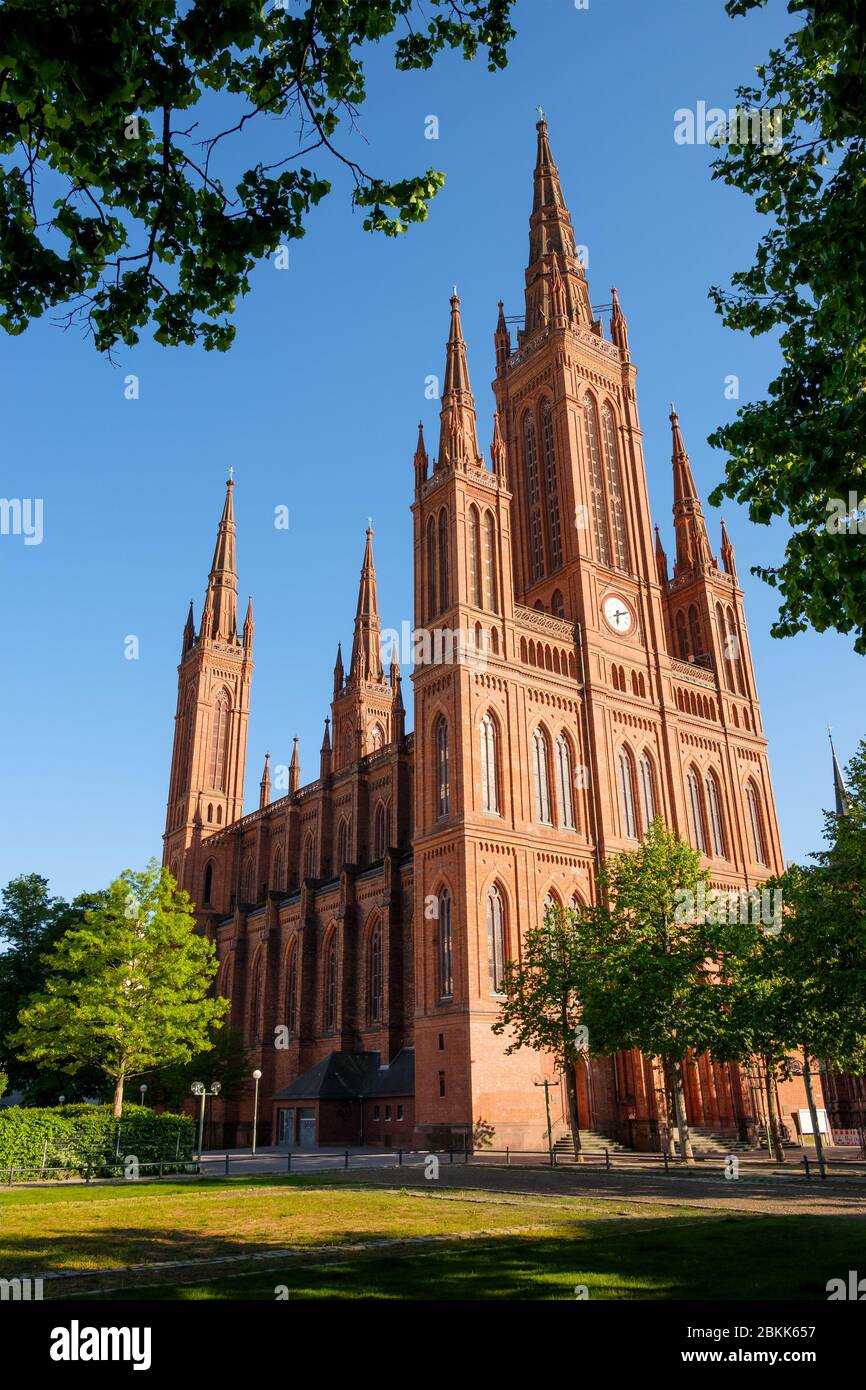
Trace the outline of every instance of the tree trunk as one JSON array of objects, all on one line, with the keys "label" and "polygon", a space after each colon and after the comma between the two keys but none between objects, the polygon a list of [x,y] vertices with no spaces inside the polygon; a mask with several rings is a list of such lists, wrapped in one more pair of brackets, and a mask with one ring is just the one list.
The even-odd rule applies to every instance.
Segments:
[{"label": "tree trunk", "polygon": [[123,1096],[125,1076],[125,1068],[122,1068],[116,1080],[112,1113],[114,1118],[121,1118],[122,1114]]},{"label": "tree trunk", "polygon": [[567,1105],[569,1125],[573,1141],[575,1161],[582,1162],[582,1150],[579,1127],[579,1119],[577,1101],[576,1085],[573,1062],[566,1062],[565,1073]]},{"label": "tree trunk", "polygon": [[682,1068],[683,1064],[681,1060],[673,1060],[668,1063],[670,1078],[670,1087],[673,1096],[676,1118],[676,1123],[680,1144],[680,1150],[684,1161],[690,1165],[694,1163],[694,1155],[688,1126]]},{"label": "tree trunk", "polygon": [[808,1106],[812,1122],[817,1161],[821,1178],[825,1178],[826,1174],[823,1144],[820,1132],[812,1085],[811,1066],[811,1058],[808,1048],[803,1047],[803,1074]]},{"label": "tree trunk", "polygon": [[765,1056],[763,1060],[765,1069],[765,1086],[767,1103],[769,1132],[768,1143],[776,1162],[781,1164],[787,1161],[782,1141],[775,1085],[774,1066],[769,1056]]}]

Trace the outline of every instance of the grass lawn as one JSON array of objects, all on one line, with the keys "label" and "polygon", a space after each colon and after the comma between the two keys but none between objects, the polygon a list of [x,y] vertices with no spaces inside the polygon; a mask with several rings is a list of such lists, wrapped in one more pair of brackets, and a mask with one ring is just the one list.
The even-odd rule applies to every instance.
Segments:
[{"label": "grass lawn", "polygon": [[[864,1263],[866,1222],[844,1217],[731,1215],[703,1208],[562,1196],[521,1196],[483,1192],[378,1189],[332,1184],[321,1178],[268,1178],[92,1188],[19,1189],[0,1194],[0,1274],[5,1277],[62,1270],[83,1272],[175,1260],[203,1262],[197,1269],[107,1274],[90,1287],[125,1286],[106,1296],[118,1298],[274,1299],[277,1286],[286,1286],[290,1298],[528,1299],[574,1298],[576,1285],[587,1285],[590,1298],[826,1299],[826,1281]],[[421,1241],[429,1242],[376,1249],[375,1241]],[[230,1270],[207,1262],[228,1257],[239,1259]],[[49,1298],[67,1291],[65,1283],[45,1288]],[[320,1248],[341,1245],[362,1246],[351,1253]]]}]

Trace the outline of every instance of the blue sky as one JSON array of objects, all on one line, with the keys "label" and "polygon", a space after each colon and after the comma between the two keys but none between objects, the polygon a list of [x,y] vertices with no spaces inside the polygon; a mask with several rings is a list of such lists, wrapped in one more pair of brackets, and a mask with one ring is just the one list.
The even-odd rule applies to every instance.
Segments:
[{"label": "blue sky", "polygon": [[[427,74],[396,74],[384,49],[367,57],[371,95],[361,112],[361,137],[344,136],[343,148],[381,176],[400,177],[434,166],[448,176],[427,223],[394,242],[365,235],[341,171],[321,165],[336,190],[311,216],[305,241],[292,243],[289,271],[262,265],[237,313],[238,341],[226,356],[143,342],[110,364],[87,341],[44,320],[19,339],[0,338],[4,441],[0,494],[44,499],[44,541],[38,547],[0,536],[0,591],[5,627],[0,883],[19,872],[44,872],[57,892],[71,895],[160,854],[181,633],[190,596],[200,610],[228,466],[235,468],[241,594],[253,593],[257,628],[245,805],[253,809],[265,751],[285,763],[298,733],[304,781],[315,778],[337,640],[349,641],[368,514],[374,519],[380,605],[386,626],[410,617],[412,458],[419,417],[435,441],[436,403],[424,399],[424,378],[442,370],[451,285],[459,285],[483,447],[488,450],[492,416],[493,334],[497,300],[521,312],[537,103],[543,104],[578,242],[588,245],[592,302],[607,303],[615,283],[629,321],[654,516],[671,551],[669,401],[677,404],[699,487],[705,498],[723,465],[705,438],[737,405],[724,397],[725,377],[738,375],[742,401],[759,396],[779,365],[776,348],[723,330],[706,293],[747,263],[762,226],[745,197],[709,180],[710,150],[674,143],[674,112],[701,102],[725,108],[788,25],[781,2],[747,20],[729,21],[720,0],[592,0],[587,11],[566,0],[523,0],[509,69],[498,75],[449,55]],[[777,600],[748,570],[781,554],[784,528],[758,529],[732,504],[724,508],[743,584],[786,855],[801,858],[820,842],[822,809],[832,801],[826,725],[832,723],[840,757],[850,756],[863,732],[864,667],[844,637],[810,634],[778,643],[768,636]],[[286,153],[292,132],[270,120],[251,139],[270,158]],[[140,376],[140,400],[124,399],[126,374]],[[274,507],[289,507],[289,530],[274,529]],[[139,660],[124,659],[126,636],[139,638]],[[424,139],[427,116],[439,117],[439,140]],[[715,547],[720,516],[707,508]]]}]

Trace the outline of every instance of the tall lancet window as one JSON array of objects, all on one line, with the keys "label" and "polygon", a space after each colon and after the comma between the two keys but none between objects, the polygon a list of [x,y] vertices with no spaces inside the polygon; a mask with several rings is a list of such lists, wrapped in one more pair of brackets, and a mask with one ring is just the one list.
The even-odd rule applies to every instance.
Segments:
[{"label": "tall lancet window", "polygon": [[768,865],[768,860],[758,797],[754,783],[750,779],[746,785],[746,797],[756,861],[763,865]]},{"label": "tall lancet window", "polygon": [[435,727],[436,771],[436,800],[437,816],[441,818],[447,816],[450,810],[450,779],[448,727],[444,718],[440,717]]},{"label": "tall lancet window", "polygon": [[597,557],[600,563],[608,567],[611,567],[611,547],[608,515],[605,499],[598,426],[595,403],[591,397],[587,396],[584,406],[584,420],[587,461],[591,494],[591,508],[594,540]]},{"label": "tall lancet window", "polygon": [[435,520],[432,516],[427,523],[427,606],[428,618],[432,619],[437,612],[438,598],[437,573],[437,541]]},{"label": "tall lancet window", "polygon": [[505,947],[504,914],[502,895],[495,884],[490,890],[487,897],[487,923],[489,983],[491,993],[501,993],[504,979]]},{"label": "tall lancet window", "polygon": [[482,592],[481,549],[481,529],[479,512],[474,504],[469,507],[468,522],[468,538],[469,600],[472,605],[478,608],[483,607]]},{"label": "tall lancet window", "polygon": [[381,925],[377,923],[372,934],[370,950],[370,1018],[372,1023],[381,1023],[383,1015],[383,980],[382,957],[382,938]]},{"label": "tall lancet window", "polygon": [[209,786],[214,789],[225,790],[230,702],[226,689],[221,689],[213,706],[209,763]]},{"label": "tall lancet window", "polygon": [[495,813],[499,811],[497,787],[497,747],[495,722],[490,714],[486,713],[480,723],[480,747],[482,790],[482,804],[485,811]]},{"label": "tall lancet window", "polygon": [[694,847],[704,853],[706,852],[706,838],[704,826],[704,817],[699,780],[695,770],[691,767],[687,773],[687,788],[689,811]]},{"label": "tall lancet window", "polygon": [[644,752],[640,757],[638,767],[640,800],[644,835],[656,817],[656,811],[654,781],[652,764],[648,754]]},{"label": "tall lancet window", "polygon": [[488,511],[485,515],[483,545],[484,543],[484,562],[483,566],[484,582],[484,606],[491,612],[499,612],[497,573],[496,550],[495,521],[492,513]]},{"label": "tall lancet window", "polygon": [[562,546],[554,435],[551,406],[549,400],[542,401],[540,415],[543,466],[546,500],[546,511],[548,535],[548,547],[551,571],[559,568],[562,563]]},{"label": "tall lancet window", "polygon": [[557,739],[555,752],[557,789],[561,825],[566,828],[575,828],[571,748],[565,734],[560,734]]},{"label": "tall lancet window", "polygon": [[711,770],[706,779],[706,789],[712,852],[717,858],[725,858],[726,854],[724,833],[719,786],[715,775]]},{"label": "tall lancet window", "polygon": [[449,555],[448,524],[448,511],[444,508],[439,512],[438,527],[439,593],[439,611],[444,611],[450,604]]},{"label": "tall lancet window", "polygon": [[621,748],[618,754],[618,773],[620,808],[622,827],[622,832],[625,838],[634,839],[638,838],[634,791],[634,774],[632,758],[628,751]]},{"label": "tall lancet window", "polygon": [[445,887],[439,895],[438,903],[439,993],[441,998],[450,998],[453,994],[453,954],[451,900],[450,892]]},{"label": "tall lancet window", "polygon": [[294,1034],[297,1030],[298,965],[299,949],[296,943],[291,949],[287,977],[286,1000],[286,1019],[289,1032]]},{"label": "tall lancet window", "polygon": [[324,1023],[326,1031],[335,1030],[337,1022],[337,954],[336,931],[332,931],[326,957],[325,989],[324,996]]},{"label": "tall lancet window", "polygon": [[536,820],[544,824],[552,824],[547,740],[542,729],[536,729],[533,734],[532,745]]},{"label": "tall lancet window", "polygon": [[606,402],[602,411],[602,423],[605,451],[606,469],[611,518],[615,567],[625,571],[629,570],[629,557],[621,472],[616,425],[611,407]]},{"label": "tall lancet window", "polygon": [[529,543],[530,578],[533,583],[544,576],[544,558],[541,509],[541,497],[535,424],[531,413],[527,412],[524,421],[524,450],[527,498],[529,514]]}]

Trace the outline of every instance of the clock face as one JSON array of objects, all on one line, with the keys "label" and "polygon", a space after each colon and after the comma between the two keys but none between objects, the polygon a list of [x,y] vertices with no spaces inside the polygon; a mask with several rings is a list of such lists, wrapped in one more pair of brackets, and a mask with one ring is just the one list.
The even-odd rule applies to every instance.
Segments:
[{"label": "clock face", "polygon": [[626,635],[631,632],[634,625],[634,618],[631,608],[623,598],[615,594],[610,594],[603,600],[602,609],[605,618],[610,627],[620,635]]}]

